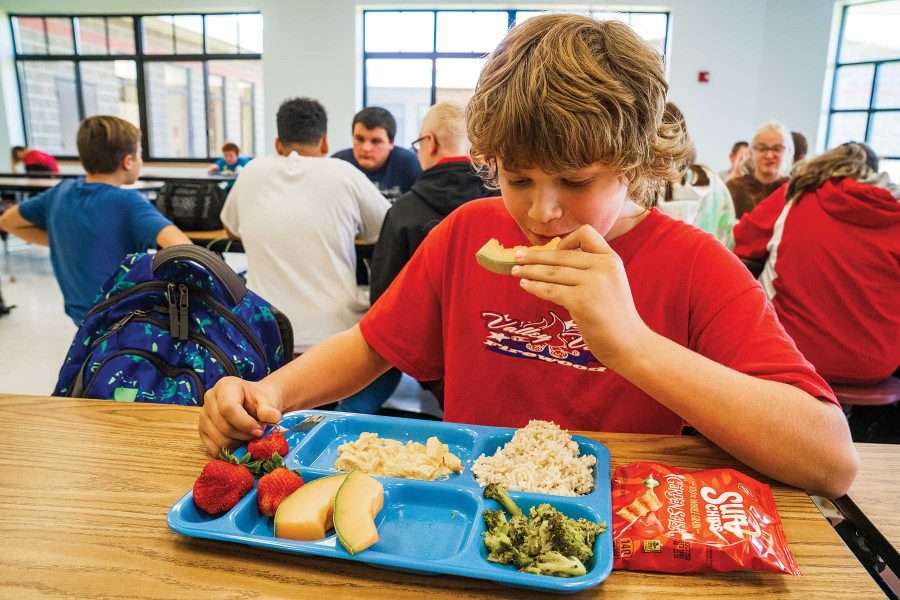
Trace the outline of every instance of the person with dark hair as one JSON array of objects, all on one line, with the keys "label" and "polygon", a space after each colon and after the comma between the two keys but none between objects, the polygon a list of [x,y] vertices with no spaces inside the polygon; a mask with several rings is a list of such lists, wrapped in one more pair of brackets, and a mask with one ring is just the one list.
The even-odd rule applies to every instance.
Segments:
[{"label": "person with dark hair", "polygon": [[227,142],[221,147],[222,156],[215,159],[214,163],[209,168],[209,173],[228,176],[232,176],[237,174],[239,170],[252,160],[251,157],[241,155],[239,146],[231,142]]},{"label": "person with dark hair", "polygon": [[746,173],[746,163],[749,159],[750,153],[749,142],[740,140],[734,143],[729,154],[729,161],[730,167],[718,173],[719,177],[726,182],[730,179],[736,177],[740,177]]},{"label": "person with dark hair", "polygon": [[833,383],[874,383],[888,378],[900,365],[900,240],[900,191],[884,174],[878,175],[878,156],[863,143],[847,143],[796,166],[788,183],[769,196],[735,225],[736,254],[746,259],[767,260],[760,280],[784,328],[819,374]]},{"label": "person with dark hair", "polygon": [[8,210],[0,218],[0,227],[28,242],[49,246],[53,270],[64,297],[66,314],[78,325],[92,306],[101,286],[117,269],[127,254],[144,251],[149,248],[191,243],[184,233],[163,216],[138,191],[121,189],[122,185],[136,182],[141,169],[140,130],[131,123],[114,116],[93,116],[82,121],[77,134],[77,149],[87,176],[63,180],[51,189]]},{"label": "person with dark hair", "polygon": [[333,157],[346,161],[360,170],[376,185],[383,195],[391,201],[410,190],[413,184],[422,172],[415,153],[394,145],[397,126],[393,115],[386,109],[379,107],[367,107],[358,112],[354,117],[352,124],[353,147],[335,153]]},{"label": "person with dark hair", "polygon": [[355,239],[375,243],[389,205],[376,188],[360,171],[343,161],[328,157],[327,116],[325,109],[318,101],[308,98],[292,98],[282,103],[277,113],[276,156],[260,156],[243,168],[227,198],[221,214],[222,222],[232,235],[242,239],[248,261],[247,285],[286,313],[294,328],[295,353],[303,353],[313,345],[333,334],[355,325],[368,307],[368,298],[357,288]]},{"label": "person with dark hair", "polygon": [[801,160],[805,160],[808,150],[808,145],[807,138],[802,133],[791,131],[790,133],[793,139],[794,151],[793,162],[796,163]]},{"label": "person with dark hair", "polygon": [[59,173],[59,168],[57,162],[53,156],[37,149],[23,146],[14,146],[11,150],[11,156],[12,168],[15,169],[19,163],[23,163],[26,172],[36,172]]}]

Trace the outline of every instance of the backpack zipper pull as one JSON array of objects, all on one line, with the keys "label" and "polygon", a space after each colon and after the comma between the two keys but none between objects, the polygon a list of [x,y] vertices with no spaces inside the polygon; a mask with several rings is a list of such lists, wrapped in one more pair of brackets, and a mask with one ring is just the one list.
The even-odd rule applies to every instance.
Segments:
[{"label": "backpack zipper pull", "polygon": [[166,291],[166,298],[168,307],[169,327],[170,335],[178,337],[179,330],[178,307],[176,303],[176,286],[172,283],[168,283]]},{"label": "backpack zipper pull", "polygon": [[189,337],[189,290],[187,284],[179,284],[178,288],[179,294],[179,305],[178,309],[179,323],[179,340],[187,340]]}]

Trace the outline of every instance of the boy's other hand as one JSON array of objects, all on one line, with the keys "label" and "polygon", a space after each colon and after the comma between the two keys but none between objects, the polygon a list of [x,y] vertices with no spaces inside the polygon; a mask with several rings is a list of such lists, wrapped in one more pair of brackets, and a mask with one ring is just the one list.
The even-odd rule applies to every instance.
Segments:
[{"label": "boy's other hand", "polygon": [[596,358],[611,368],[619,360],[624,360],[640,347],[641,339],[650,331],[637,312],[622,261],[598,232],[590,225],[584,225],[563,239],[556,250],[536,250],[524,249],[517,252],[516,259],[519,264],[513,268],[512,275],[520,278],[521,288],[537,297],[560,305],[566,308],[579,327],[581,334]]},{"label": "boy's other hand", "polygon": [[235,377],[224,377],[211,389],[205,395],[198,427],[201,440],[209,455],[215,457],[221,448],[229,448],[262,435],[264,424],[277,424],[281,418],[283,403],[279,393],[265,382],[248,382]]}]

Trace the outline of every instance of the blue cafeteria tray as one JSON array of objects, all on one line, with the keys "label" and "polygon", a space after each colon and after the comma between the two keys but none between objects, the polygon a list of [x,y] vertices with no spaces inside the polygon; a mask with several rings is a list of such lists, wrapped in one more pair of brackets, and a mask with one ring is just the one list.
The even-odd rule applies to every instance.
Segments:
[{"label": "blue cafeteria tray", "polygon": [[515,567],[488,562],[482,539],[484,510],[500,508],[496,502],[482,498],[482,488],[471,473],[471,465],[482,454],[490,455],[511,439],[515,429],[319,411],[300,411],[286,415],[280,424],[288,429],[310,414],[322,414],[326,419],[308,432],[286,434],[291,450],[286,460],[287,466],[300,472],[306,482],[338,472],[334,467],[338,445],[356,440],[361,432],[373,432],[384,438],[425,443],[428,437],[436,436],[463,461],[464,471],[439,481],[422,481],[378,476],[384,488],[384,507],[376,518],[379,542],[355,556],[348,553],[332,533],[322,540],[306,542],[274,537],[273,520],[258,513],[255,488],[225,515],[213,518],[195,507],[190,491],[169,510],[167,521],[172,530],[188,536],[239,543],[294,554],[330,557],[362,562],[370,565],[425,574],[444,574],[484,579],[512,586],[568,593],[576,592],[599,585],[611,572],[613,558],[611,524],[610,459],[608,449],[601,443],[575,435],[581,454],[595,455],[594,489],[590,494],[572,497],[513,491],[509,493],[525,512],[533,505],[548,502],[570,517],[607,522],[607,531],[597,537],[594,558],[585,576],[569,578],[521,573]]}]

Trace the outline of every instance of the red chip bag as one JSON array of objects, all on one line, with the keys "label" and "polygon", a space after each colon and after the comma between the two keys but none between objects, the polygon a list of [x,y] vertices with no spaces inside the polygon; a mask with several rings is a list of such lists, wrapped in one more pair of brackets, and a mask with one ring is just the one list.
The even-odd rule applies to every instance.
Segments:
[{"label": "red chip bag", "polygon": [[800,574],[797,564],[788,547],[771,488],[733,469],[712,469],[692,472],[655,463],[639,462],[619,467],[614,472],[612,490],[615,569],[677,573],[713,571],[755,570]]}]

